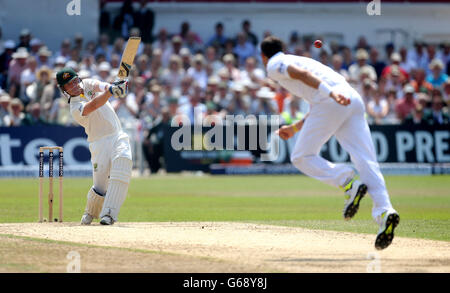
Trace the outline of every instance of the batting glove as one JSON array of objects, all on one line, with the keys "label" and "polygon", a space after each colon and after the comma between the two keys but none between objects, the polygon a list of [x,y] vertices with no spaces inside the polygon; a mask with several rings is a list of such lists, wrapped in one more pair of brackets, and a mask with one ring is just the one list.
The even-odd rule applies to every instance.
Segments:
[{"label": "batting glove", "polygon": [[128,88],[128,81],[124,80],[119,80],[121,81],[114,82],[110,88],[109,89],[110,92],[114,97],[119,98],[125,98],[127,94]]}]

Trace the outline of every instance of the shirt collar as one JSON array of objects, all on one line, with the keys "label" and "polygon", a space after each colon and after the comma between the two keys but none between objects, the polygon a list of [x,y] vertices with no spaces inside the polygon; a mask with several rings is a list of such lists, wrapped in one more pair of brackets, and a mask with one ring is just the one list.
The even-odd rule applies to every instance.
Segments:
[{"label": "shirt collar", "polygon": [[270,58],[269,57],[269,61],[272,59],[278,57],[276,56],[280,56],[284,55],[284,53],[280,51],[280,52],[277,53]]}]

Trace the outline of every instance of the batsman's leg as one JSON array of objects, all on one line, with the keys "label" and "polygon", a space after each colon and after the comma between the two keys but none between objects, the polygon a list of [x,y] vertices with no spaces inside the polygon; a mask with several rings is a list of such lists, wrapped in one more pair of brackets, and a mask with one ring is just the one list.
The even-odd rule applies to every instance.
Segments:
[{"label": "batsman's leg", "polygon": [[81,224],[86,225],[91,224],[92,220],[98,218],[103,205],[107,188],[109,174],[111,166],[110,159],[108,152],[107,145],[99,143],[94,143],[90,145],[92,167],[93,169],[93,185],[89,191],[87,197],[87,202],[85,210],[81,220]]},{"label": "batsman's leg", "polygon": [[110,174],[110,178],[107,191],[106,196],[101,213],[100,212],[101,221],[100,223],[104,225],[110,225],[117,221],[119,212],[122,205],[126,197],[131,176],[132,168],[132,162],[129,158],[121,157],[117,157],[112,163]]}]

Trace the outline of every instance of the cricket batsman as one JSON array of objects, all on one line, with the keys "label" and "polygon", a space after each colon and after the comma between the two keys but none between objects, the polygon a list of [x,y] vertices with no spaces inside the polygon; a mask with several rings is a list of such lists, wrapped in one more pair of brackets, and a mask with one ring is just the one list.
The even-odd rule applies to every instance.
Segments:
[{"label": "cricket batsman", "polygon": [[[275,37],[271,36],[264,39],[260,46],[263,63],[267,70],[268,76],[295,95],[304,98],[310,105],[310,110],[302,120],[288,126],[282,126],[277,132],[282,139],[288,139],[299,132],[291,157],[291,161],[295,167],[305,174],[333,186],[341,187],[346,194],[343,215],[344,219],[349,220],[357,213],[360,201],[368,191],[373,201],[372,216],[380,226],[375,243],[376,249],[384,249],[390,245],[394,236],[394,230],[399,223],[400,217],[391,204],[384,180],[377,162],[374,147],[369,128],[364,116],[365,112],[365,106],[359,94],[346,82],[345,78],[330,68],[310,58],[284,54],[282,41]],[[334,134],[339,143],[350,155],[351,159],[360,175],[360,180],[355,180],[355,174],[352,168],[343,164],[334,164],[319,156],[320,149],[329,139]]]},{"label": "cricket batsman", "polygon": [[122,131],[120,122],[113,108],[107,100],[112,96],[123,99],[127,93],[128,81],[122,81],[112,84],[90,79],[81,80],[76,72],[70,68],[63,68],[56,75],[58,85],[60,89],[67,98],[70,105],[70,112],[76,122],[85,128],[90,151],[93,168],[93,185],[88,192],[86,208],[81,220],[81,224],[88,225],[95,219],[100,218],[101,225],[112,225],[118,218],[119,211],[126,197],[132,170],[132,155],[128,135]]}]

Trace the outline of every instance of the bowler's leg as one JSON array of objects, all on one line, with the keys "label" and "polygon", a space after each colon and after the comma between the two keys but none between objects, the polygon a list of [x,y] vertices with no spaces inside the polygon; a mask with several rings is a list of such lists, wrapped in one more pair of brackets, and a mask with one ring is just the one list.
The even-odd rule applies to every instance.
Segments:
[{"label": "bowler's leg", "polygon": [[[302,173],[328,184],[337,187],[342,186],[348,178],[352,178],[355,175],[353,169],[345,165],[332,163],[319,156],[320,149],[329,139],[339,127],[342,122],[340,117],[330,117],[331,108],[329,111],[319,111],[313,108],[310,113],[309,117],[306,119],[302,129],[298,134],[297,140],[291,155],[291,161],[295,167],[299,169]],[[315,105],[316,108],[322,105]],[[336,104],[339,107],[344,107]]]},{"label": "bowler's leg", "polygon": [[386,187],[385,182],[377,161],[374,147],[369,128],[364,116],[364,108],[361,104],[358,110],[357,108],[354,114],[337,130],[336,137],[341,146],[350,154],[351,159],[360,175],[361,181],[367,185],[369,193],[373,199],[374,205],[372,215],[376,220],[384,211],[392,209],[392,207]]}]

